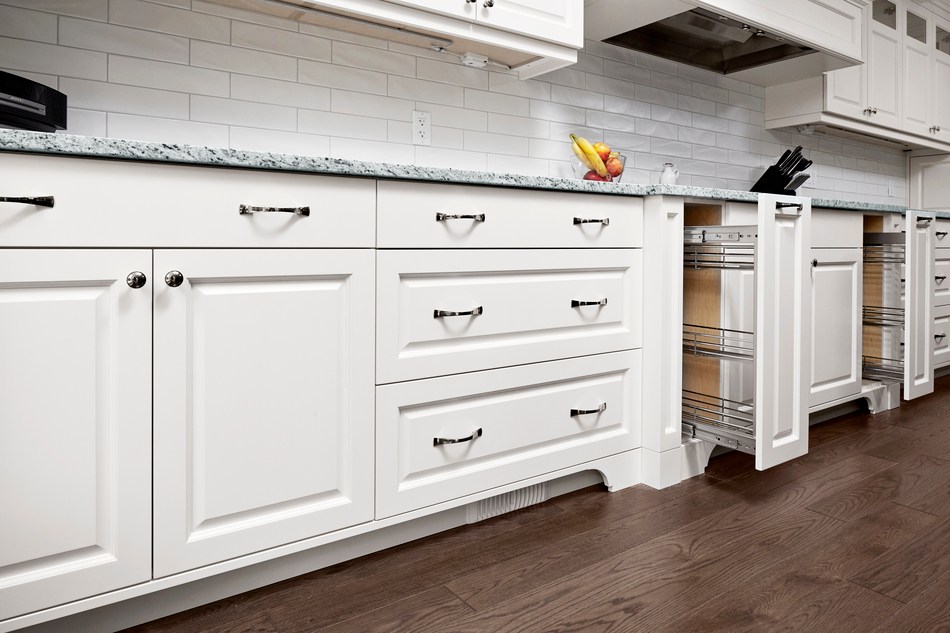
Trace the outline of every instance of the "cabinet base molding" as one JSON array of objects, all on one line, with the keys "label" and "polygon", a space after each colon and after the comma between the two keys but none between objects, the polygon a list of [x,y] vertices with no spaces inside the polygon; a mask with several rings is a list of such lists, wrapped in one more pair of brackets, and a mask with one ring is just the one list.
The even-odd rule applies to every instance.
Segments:
[{"label": "cabinet base molding", "polygon": [[602,482],[613,492],[641,483],[641,449],[635,449],[549,473],[469,496],[378,521],[374,521],[320,536],[70,603],[0,622],[0,633],[29,629],[27,633],[98,633],[130,627],[205,604],[464,525],[470,522],[469,505],[543,483],[547,491],[548,499]]},{"label": "cabinet base molding", "polygon": [[670,450],[659,452],[641,448],[642,456],[642,482],[646,485],[656,489],[663,489],[680,483],[684,477],[692,476],[686,474],[687,447],[689,443],[685,443]]}]

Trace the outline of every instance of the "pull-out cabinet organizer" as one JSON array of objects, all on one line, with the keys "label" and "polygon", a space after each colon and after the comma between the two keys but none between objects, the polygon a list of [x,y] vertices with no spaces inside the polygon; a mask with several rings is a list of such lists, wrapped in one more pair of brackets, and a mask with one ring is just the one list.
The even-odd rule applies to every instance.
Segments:
[{"label": "pull-out cabinet organizer", "polygon": [[[760,195],[756,224],[688,226],[684,231],[683,434],[756,455],[756,468],[767,468],[807,453],[810,336],[808,276],[810,205],[809,199]],[[731,314],[732,292],[748,293],[744,305],[753,304],[752,329],[729,327],[743,320]]]}]

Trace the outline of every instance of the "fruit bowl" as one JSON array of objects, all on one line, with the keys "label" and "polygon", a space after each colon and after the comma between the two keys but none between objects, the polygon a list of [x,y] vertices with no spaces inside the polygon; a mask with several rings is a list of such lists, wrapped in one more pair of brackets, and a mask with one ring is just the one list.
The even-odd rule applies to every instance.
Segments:
[{"label": "fruit bowl", "polygon": [[618,154],[609,158],[605,166],[608,170],[607,177],[601,177],[593,170],[585,164],[580,161],[576,156],[572,156],[572,161],[571,161],[573,172],[576,178],[597,181],[616,182],[620,182],[624,171],[626,155]]}]

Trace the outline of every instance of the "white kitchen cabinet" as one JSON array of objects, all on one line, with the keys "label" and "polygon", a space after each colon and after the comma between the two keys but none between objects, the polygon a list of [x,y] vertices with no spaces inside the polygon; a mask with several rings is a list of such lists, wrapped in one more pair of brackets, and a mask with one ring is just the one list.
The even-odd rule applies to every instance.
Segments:
[{"label": "white kitchen cabinet", "polygon": [[932,112],[933,104],[932,67],[934,27],[931,13],[915,5],[908,5],[904,9],[903,67],[902,71],[904,83],[902,113],[902,124],[905,131],[923,135],[929,133],[932,126]]},{"label": "white kitchen cabinet", "polygon": [[[909,205],[914,208],[930,211],[950,211],[950,156],[943,154],[941,155],[911,157],[910,162],[909,185]],[[936,247],[950,247],[950,220],[936,219],[935,240]]]},{"label": "white kitchen cabinet", "polygon": [[950,144],[950,22],[934,15],[933,19],[932,80],[932,117],[933,129],[929,130],[937,140]]},{"label": "white kitchen cabinet", "polygon": [[444,14],[536,38],[578,47],[583,47],[583,18],[584,8],[582,0],[386,0],[392,2]]},{"label": "white kitchen cabinet", "polygon": [[933,348],[934,364],[935,368],[941,368],[950,364],[950,305],[942,305],[934,308],[933,343]]},{"label": "white kitchen cabinet", "polygon": [[[147,581],[151,575],[151,331],[152,287],[151,258],[148,250],[32,250],[0,249],[0,500],[4,517],[0,522],[0,620]],[[4,205],[4,217],[26,217],[39,211],[29,205]]]},{"label": "white kitchen cabinet", "polygon": [[373,519],[373,336],[374,255],[369,250],[198,250],[156,250],[155,322],[154,499],[155,576],[160,577],[324,533]]}]

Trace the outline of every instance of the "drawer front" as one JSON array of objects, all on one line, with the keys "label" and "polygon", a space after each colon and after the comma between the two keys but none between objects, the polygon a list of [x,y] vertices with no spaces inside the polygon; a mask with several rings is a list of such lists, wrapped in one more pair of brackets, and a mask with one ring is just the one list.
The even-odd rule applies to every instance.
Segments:
[{"label": "drawer front", "polygon": [[[642,246],[642,199],[634,197],[456,185],[383,181],[378,184],[378,245],[382,248],[516,248],[637,247]],[[446,216],[477,216],[455,218]]]},{"label": "drawer front", "polygon": [[814,208],[811,217],[811,248],[861,248],[863,244],[863,214],[859,212]]},{"label": "drawer front", "polygon": [[[8,203],[0,204],[0,243],[9,246],[302,247],[373,247],[375,242],[375,180],[241,169],[227,169],[167,164],[11,154],[0,154],[0,170],[4,175],[4,196],[55,196],[54,208]],[[287,212],[240,213],[240,206],[283,208],[309,206],[309,217]]]},{"label": "drawer front", "polygon": [[[638,447],[640,443],[641,356],[638,350],[376,387],[377,519],[454,499]],[[439,443],[443,440],[458,440],[454,443]]]},{"label": "drawer front", "polygon": [[950,363],[950,305],[945,305],[934,309],[934,327],[933,331],[934,339],[934,367],[940,367]]},{"label": "drawer front", "polygon": [[935,219],[935,246],[938,248],[950,248],[950,219]]},{"label": "drawer front", "polygon": [[950,303],[950,250],[941,250],[936,251],[936,256],[934,264],[934,305],[938,306]]},{"label": "drawer front", "polygon": [[642,252],[634,249],[586,250],[379,251],[377,257],[377,384],[635,348],[640,346],[641,324]]}]

